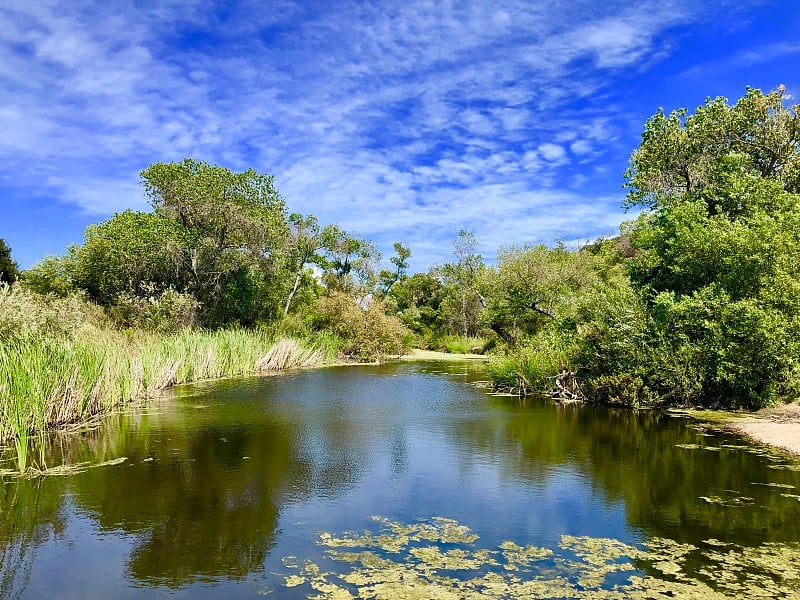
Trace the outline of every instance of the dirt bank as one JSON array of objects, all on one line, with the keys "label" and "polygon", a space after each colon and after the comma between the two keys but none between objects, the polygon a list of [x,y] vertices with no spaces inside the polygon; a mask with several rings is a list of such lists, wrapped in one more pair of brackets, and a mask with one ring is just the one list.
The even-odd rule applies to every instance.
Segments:
[{"label": "dirt bank", "polygon": [[738,418],[728,423],[728,427],[749,437],[758,442],[784,449],[800,456],[800,401],[776,407],[763,409],[753,414],[751,418]]},{"label": "dirt bank", "polygon": [[486,356],[474,354],[462,354],[438,352],[426,350],[414,349],[408,354],[399,358],[404,361],[427,360],[434,360],[453,361],[470,360],[483,361],[488,360]]}]

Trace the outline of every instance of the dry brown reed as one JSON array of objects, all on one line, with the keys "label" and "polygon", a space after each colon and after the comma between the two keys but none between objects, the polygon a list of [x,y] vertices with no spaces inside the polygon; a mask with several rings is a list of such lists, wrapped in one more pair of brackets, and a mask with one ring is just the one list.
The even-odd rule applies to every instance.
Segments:
[{"label": "dry brown reed", "polygon": [[325,363],[325,352],[319,348],[302,346],[297,340],[289,338],[283,338],[273,345],[267,353],[256,362],[255,367],[256,372],[283,370],[319,365]]}]

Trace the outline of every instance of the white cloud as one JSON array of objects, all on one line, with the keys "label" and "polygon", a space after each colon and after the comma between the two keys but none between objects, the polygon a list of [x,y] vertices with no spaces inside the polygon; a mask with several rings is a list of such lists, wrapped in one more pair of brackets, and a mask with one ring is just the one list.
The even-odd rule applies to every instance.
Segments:
[{"label": "white cloud", "polygon": [[589,154],[592,150],[592,146],[587,140],[581,139],[583,140],[578,140],[570,144],[570,151],[575,154],[581,155],[582,154]]},{"label": "white cloud", "polygon": [[592,200],[568,190],[574,177],[561,170],[572,168],[566,151],[596,163],[613,143],[617,126],[605,102],[592,97],[608,87],[607,74],[634,67],[658,49],[657,36],[667,28],[696,17],[692,3],[612,3],[510,0],[456,3],[427,0],[319,3],[284,2],[267,11],[258,3],[239,3],[223,21],[213,4],[197,0],[129,6],[122,3],[7,0],[0,7],[0,128],[0,161],[32,187],[45,184],[58,199],[98,215],[144,205],[136,174],[150,163],[194,156],[239,170],[249,167],[276,174],[278,186],[293,210],[318,213],[322,219],[374,236],[386,247],[399,238],[432,260],[449,254],[448,242],[461,227],[473,228],[485,244],[549,240],[575,227],[601,231],[621,219],[616,195]]},{"label": "white cloud", "polygon": [[551,143],[543,143],[538,146],[538,150],[542,157],[551,162],[562,162],[566,157],[566,152],[562,146]]}]

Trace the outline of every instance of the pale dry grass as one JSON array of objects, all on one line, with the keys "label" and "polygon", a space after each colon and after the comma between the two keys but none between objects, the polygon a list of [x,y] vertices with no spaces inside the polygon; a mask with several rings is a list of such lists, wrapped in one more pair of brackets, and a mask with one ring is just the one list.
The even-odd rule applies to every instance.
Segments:
[{"label": "pale dry grass", "polygon": [[321,365],[325,363],[325,352],[321,349],[312,347],[310,348],[302,346],[298,341],[290,338],[283,338],[271,347],[269,351],[256,362],[255,367],[256,372],[283,370]]},{"label": "pale dry grass", "polygon": [[214,331],[194,330],[166,336],[150,335],[125,340],[113,332],[80,339],[31,337],[23,340],[0,341],[0,442],[10,442],[17,446],[20,470],[26,470],[28,445],[32,435],[54,428],[88,421],[135,401],[156,396],[163,390],[177,384],[206,379],[321,365],[327,363],[325,347],[306,347],[295,339],[281,339],[275,344],[265,332],[236,330]]}]

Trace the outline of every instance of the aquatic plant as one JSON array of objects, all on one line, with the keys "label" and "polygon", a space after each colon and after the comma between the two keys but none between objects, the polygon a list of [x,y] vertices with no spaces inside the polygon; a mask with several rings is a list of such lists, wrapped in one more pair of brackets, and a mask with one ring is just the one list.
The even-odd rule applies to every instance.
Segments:
[{"label": "aquatic plant", "polygon": [[324,351],[320,349],[303,347],[297,340],[291,339],[281,339],[274,345],[269,350],[265,355],[256,362],[255,367],[255,371],[284,370],[294,368],[310,366],[324,362]]},{"label": "aquatic plant", "polygon": [[91,336],[73,338],[65,336],[34,336],[13,340],[0,340],[0,441],[12,441],[17,447],[18,465],[23,471],[28,465],[28,443],[31,434],[69,423],[84,421],[132,401],[152,397],[172,385],[205,379],[249,374],[259,370],[317,365],[327,361],[328,346],[319,347],[296,340],[274,340],[267,331],[232,330],[186,330],[170,335],[137,334],[129,338],[111,330],[98,330]]},{"label": "aquatic plant", "polygon": [[[476,547],[478,536],[454,520],[441,518],[405,524],[374,516],[379,530],[338,534],[321,533],[318,543],[325,548],[326,559],[320,564],[290,556],[282,564],[293,573],[284,576],[285,587],[308,586],[318,599],[374,598],[378,599],[549,598],[640,599],[661,597],[719,599],[738,597],[795,598],[800,590],[800,544],[766,543],[756,547],[744,547],[709,538],[697,546],[657,537],[639,544],[629,544],[615,539],[562,535],[557,548],[544,548],[507,541],[492,549]],[[337,570],[322,570],[330,562]]]}]

